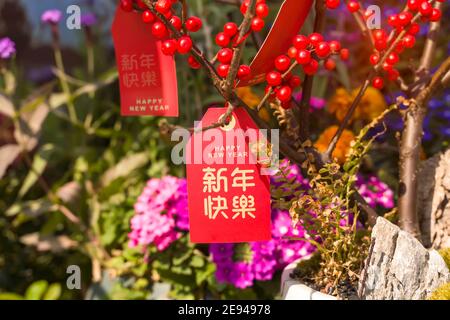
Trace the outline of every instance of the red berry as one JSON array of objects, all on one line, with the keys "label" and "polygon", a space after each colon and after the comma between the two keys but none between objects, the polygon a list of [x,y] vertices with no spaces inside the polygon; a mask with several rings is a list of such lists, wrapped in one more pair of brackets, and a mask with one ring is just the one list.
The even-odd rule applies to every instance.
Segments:
[{"label": "red berry", "polygon": [[155,10],[162,14],[164,14],[171,10],[172,3],[170,0],[158,0],[155,5]]},{"label": "red berry", "polygon": [[255,32],[259,32],[263,29],[265,25],[264,20],[259,17],[256,17],[252,19],[251,25],[251,29]]},{"label": "red berry", "polygon": [[280,85],[282,81],[282,77],[281,73],[274,71],[267,73],[266,79],[267,83],[271,86],[278,86]]},{"label": "red berry", "polygon": [[159,39],[165,38],[168,34],[168,30],[167,29],[163,23],[159,21],[156,21],[152,26],[152,35]]},{"label": "red berry", "polygon": [[195,57],[191,55],[190,57],[189,55],[188,62],[189,66],[194,69],[198,69],[201,68],[201,64],[197,61]]},{"label": "red berry", "polygon": [[392,81],[396,81],[399,77],[400,74],[399,73],[396,69],[393,69],[388,71],[388,79]]},{"label": "red berry", "polygon": [[218,53],[217,55],[217,59],[220,63],[225,64],[230,64],[231,60],[232,62],[233,54],[233,50],[232,50],[229,48],[222,48]]},{"label": "red berry", "polygon": [[420,32],[420,25],[417,23],[412,23],[408,31],[409,34],[411,35],[415,35]]},{"label": "red berry", "polygon": [[382,66],[383,70],[387,71],[388,72],[393,69],[393,65],[387,62],[384,62]]},{"label": "red berry", "polygon": [[276,69],[282,72],[283,72],[289,69],[291,62],[290,58],[285,55],[281,55],[275,59],[275,65]]},{"label": "red berry", "polygon": [[261,3],[256,6],[256,15],[261,18],[266,18],[268,16],[269,12],[269,8],[266,3]]},{"label": "red berry", "polygon": [[349,1],[347,5],[348,10],[352,13],[353,13],[357,12],[360,8],[360,6],[358,2],[356,1]]},{"label": "red berry", "polygon": [[391,65],[395,65],[399,61],[399,57],[397,53],[393,52],[391,53],[390,53],[386,59],[387,60],[385,61]]},{"label": "red berry", "polygon": [[289,101],[285,102],[284,101],[281,105],[282,108],[288,110],[286,109],[291,109],[292,107],[292,103]]},{"label": "red berry", "polygon": [[380,90],[384,87],[384,82],[382,78],[380,77],[375,77],[372,82],[373,87]]},{"label": "red berry", "polygon": [[153,14],[150,10],[147,10],[142,13],[142,19],[144,23],[151,23],[155,20],[155,16]]},{"label": "red berry", "polygon": [[243,15],[245,15],[249,6],[249,1],[244,1],[241,5],[240,10]]},{"label": "red berry", "polygon": [[405,47],[404,46],[403,41],[401,41],[396,44],[394,49],[396,53],[400,54],[404,51]]},{"label": "red berry", "polygon": [[419,6],[419,11],[421,15],[427,17],[431,15],[433,10],[433,8],[430,3],[426,0],[425,0],[421,2]]},{"label": "red berry", "polygon": [[230,65],[226,64],[220,64],[217,70],[218,74],[223,78],[227,77],[229,71]]},{"label": "red berry", "polygon": [[148,8],[144,1],[142,0],[137,0],[136,2],[139,8],[142,9],[148,9]]},{"label": "red berry", "polygon": [[409,48],[413,48],[415,44],[415,37],[411,35],[407,35],[402,39],[404,47]]},{"label": "red berry", "polygon": [[379,51],[384,51],[382,50],[386,49],[387,45],[387,41],[385,40],[375,40],[375,48]]},{"label": "red berry", "polygon": [[331,41],[329,44],[330,48],[333,53],[336,53],[340,51],[341,47],[341,45],[339,41]]},{"label": "red berry", "polygon": [[168,55],[170,56],[175,54],[177,50],[177,45],[178,47],[177,41],[173,39],[170,39],[165,41],[162,43],[161,52],[162,50],[163,54]]},{"label": "red berry", "polygon": [[349,58],[349,54],[350,56],[349,50],[347,48],[343,48],[342,50],[341,48],[340,55],[341,59],[344,61],[348,60]]},{"label": "red berry", "polygon": [[279,89],[277,92],[277,98],[282,102],[287,102],[291,100],[292,96],[292,91],[291,87],[287,86],[284,86],[280,88]]},{"label": "red berry", "polygon": [[217,33],[216,40],[216,44],[220,46],[221,47],[225,47],[229,45],[230,41],[230,37],[223,32],[222,32],[218,34]]},{"label": "red berry", "polygon": [[170,9],[169,11],[163,14],[166,19],[170,20],[170,19],[173,15],[172,11]]},{"label": "red berry", "polygon": [[403,27],[409,24],[411,21],[413,17],[413,16],[410,12],[406,11],[398,14],[397,19],[398,25]]},{"label": "red berry", "polygon": [[120,5],[122,10],[123,10],[127,12],[129,12],[133,10],[133,0],[121,0]]},{"label": "red berry", "polygon": [[179,31],[182,29],[182,21],[179,17],[174,15],[174,16],[171,17],[170,22],[175,29]]},{"label": "red berry", "polygon": [[194,16],[187,18],[185,25],[187,30],[191,32],[195,32],[199,31],[202,26],[202,20],[199,18],[195,16]]},{"label": "red berry", "polygon": [[294,47],[290,47],[288,51],[288,56],[293,59],[295,59],[296,58],[298,53],[298,49]]},{"label": "red berry", "polygon": [[371,55],[370,58],[370,63],[373,65],[377,65],[380,60],[380,55],[377,53],[375,53]]},{"label": "red berry", "polygon": [[232,37],[236,35],[238,31],[238,26],[234,23],[233,22],[229,22],[224,25],[224,32],[227,36]]},{"label": "red berry", "polygon": [[296,58],[297,62],[302,65],[306,65],[310,63],[311,59],[311,55],[310,51],[306,50],[300,50]]},{"label": "red berry", "polygon": [[335,9],[339,6],[340,2],[340,0],[326,0],[326,2],[325,2],[328,9]]},{"label": "red berry", "polygon": [[298,35],[294,37],[293,41],[293,45],[296,49],[301,50],[306,49],[310,43],[310,42],[309,38],[303,35]]},{"label": "red berry", "polygon": [[375,40],[385,40],[387,39],[387,35],[385,31],[386,30],[381,29],[377,29],[372,32],[372,33]]},{"label": "red berry", "polygon": [[188,36],[184,36],[178,39],[178,51],[180,54],[184,54],[188,53],[191,49],[193,44],[191,38]]},{"label": "red berry", "polygon": [[336,62],[332,59],[328,59],[326,60],[324,65],[327,70],[331,71],[335,69],[336,67]]},{"label": "red berry", "polygon": [[439,21],[440,20],[442,15],[441,10],[437,9],[438,8],[433,8],[431,13],[430,16],[430,21],[435,22]]},{"label": "red berry", "polygon": [[305,73],[305,74],[309,75],[313,75],[317,72],[319,65],[319,64],[316,60],[312,59],[309,64],[305,65],[303,65],[303,69]]},{"label": "red berry", "polygon": [[249,76],[251,72],[251,70],[249,66],[245,65],[241,65],[238,70],[238,71],[237,75],[239,79],[243,79]]},{"label": "red berry", "polygon": [[388,16],[388,24],[395,28],[399,27],[398,18],[398,16],[394,14],[395,15],[392,15]]},{"label": "red berry", "polygon": [[289,81],[289,85],[290,87],[295,88],[300,86],[302,82],[300,77],[298,76],[292,76]]},{"label": "red berry", "polygon": [[323,36],[321,34],[317,33],[312,33],[309,37],[309,39],[312,45],[315,46],[321,42],[323,41]]},{"label": "red berry", "polygon": [[408,9],[412,11],[417,11],[419,9],[419,5],[421,0],[408,0],[407,3]]},{"label": "red berry", "polygon": [[319,58],[325,58],[329,56],[331,50],[329,44],[326,42],[320,42],[316,47],[316,53]]}]

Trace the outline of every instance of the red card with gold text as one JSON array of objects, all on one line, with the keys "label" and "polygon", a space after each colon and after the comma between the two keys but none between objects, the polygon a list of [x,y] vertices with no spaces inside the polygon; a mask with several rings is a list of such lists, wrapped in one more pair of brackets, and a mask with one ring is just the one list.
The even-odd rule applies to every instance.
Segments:
[{"label": "red card with gold text", "polygon": [[[186,149],[188,200],[190,223],[190,238],[193,243],[232,243],[258,241],[267,241],[271,239],[271,230],[270,187],[269,176],[261,174],[261,167],[255,159],[255,147],[265,138],[258,135],[259,130],[245,110],[241,108],[236,108],[230,120],[229,125],[223,128],[212,129],[202,132],[197,132],[192,135]],[[217,122],[225,112],[225,108],[209,108],[200,125],[204,128]]]},{"label": "red card with gold text", "polygon": [[238,87],[253,85],[263,82],[265,80],[266,74],[274,69],[274,60],[280,55],[286,53],[291,46],[293,37],[298,34],[306,19],[311,9],[313,0],[285,0],[281,6],[277,17],[267,37],[251,64],[251,75],[246,79],[239,82]]},{"label": "red card with gold text", "polygon": [[119,75],[121,99],[121,115],[126,116],[161,116],[174,117],[178,116],[178,99],[176,70],[174,58],[163,54],[160,49],[161,42],[152,36],[150,25],[143,22],[138,12],[125,12],[118,6],[112,28],[112,32],[116,54],[116,59]]}]

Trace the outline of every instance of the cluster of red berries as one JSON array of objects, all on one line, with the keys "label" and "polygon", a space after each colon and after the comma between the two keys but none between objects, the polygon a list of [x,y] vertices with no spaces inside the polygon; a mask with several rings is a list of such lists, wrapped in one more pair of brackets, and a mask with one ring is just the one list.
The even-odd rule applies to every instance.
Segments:
[{"label": "cluster of red berries", "polygon": [[[413,21],[415,14],[419,14],[422,22],[433,22],[441,20],[442,12],[437,8],[433,8],[432,1],[426,0],[407,0],[407,5],[404,11],[397,14],[393,14],[388,17],[388,23],[393,29],[392,37],[388,35],[384,29],[372,30],[375,49],[370,58],[370,63],[375,66],[379,64],[387,51],[402,31],[406,34],[396,43],[393,51],[387,55],[381,66],[382,70],[390,81],[396,81],[400,75],[395,66],[400,60],[400,55],[405,49],[412,48],[416,43],[415,35],[419,33],[420,29],[419,24]],[[370,18],[373,12],[368,10],[362,11],[359,1],[347,1],[347,9],[352,13],[357,14],[361,14],[362,18],[366,20]],[[372,79],[372,84],[375,88],[380,89],[384,88],[385,81],[383,77],[379,75]],[[340,4],[340,0],[325,0],[326,6],[330,9],[336,9]],[[445,2],[445,0],[435,0],[439,2]]]},{"label": "cluster of red berries", "polygon": [[[233,49],[237,46],[248,36],[250,32],[259,32],[264,28],[265,24],[264,19],[269,15],[269,8],[265,0],[256,0],[255,16],[251,22],[251,27],[249,33],[240,38],[239,35],[239,28],[234,22],[229,22],[224,25],[223,30],[216,35],[215,42],[221,48],[216,55],[216,59],[219,63],[217,68],[217,72],[221,77],[226,78],[229,72],[231,62],[235,53]],[[250,75],[251,71],[249,66],[245,65],[240,65],[237,75],[238,79],[244,79]],[[249,7],[250,0],[245,0],[241,5],[240,10],[243,15],[245,15]]]},{"label": "cluster of red berries", "polygon": [[[151,11],[148,8],[144,1],[140,0],[121,0],[121,8],[128,12],[132,11],[135,7],[142,10],[142,19],[144,23],[151,24],[151,32],[154,37],[163,41],[161,48],[162,52],[166,55],[187,54],[191,51],[193,44],[191,37],[186,33],[191,32],[196,32],[200,30],[203,24],[200,18],[193,16],[190,17],[183,23],[180,17],[174,14],[173,5],[179,1],[177,0],[159,0],[154,3],[154,7],[156,11],[167,18],[175,29],[184,35],[177,39],[175,39],[171,32],[161,20]],[[200,64],[192,55],[188,57],[188,62],[191,67],[196,69],[200,68]]]},{"label": "cluster of red berries", "polygon": [[291,107],[292,94],[294,89],[302,84],[301,78],[292,74],[292,70],[295,65],[300,65],[306,75],[314,75],[319,70],[319,61],[323,60],[325,69],[332,70],[336,67],[336,63],[331,56],[334,55],[340,55],[341,60],[347,60],[349,55],[349,49],[341,48],[341,44],[337,41],[326,42],[320,33],[313,33],[307,37],[303,35],[298,35],[293,38],[292,45],[289,49],[286,55],[280,55],[275,60],[275,69],[267,74],[266,79],[268,85],[266,88],[266,93],[271,93],[271,98],[276,98],[280,101],[282,106],[287,109]]},{"label": "cluster of red berries", "polygon": [[[408,0],[405,10],[397,14],[393,14],[388,17],[388,23],[393,29],[393,37],[389,37],[384,29],[373,30],[373,36],[375,43],[375,49],[373,53],[370,57],[370,63],[375,66],[379,64],[386,51],[393,43],[397,39],[400,34],[404,34],[400,40],[396,43],[393,51],[387,55],[381,66],[389,81],[396,81],[400,75],[395,66],[400,60],[400,55],[405,49],[409,49],[414,47],[416,40],[415,36],[420,32],[420,25],[414,21],[414,15],[419,14],[422,22],[439,21],[442,15],[440,10],[433,7],[431,3],[427,0]],[[379,75],[373,78],[372,84],[375,88],[380,89],[384,88],[385,81],[383,77]],[[439,0],[438,1],[443,2],[446,0]]]}]

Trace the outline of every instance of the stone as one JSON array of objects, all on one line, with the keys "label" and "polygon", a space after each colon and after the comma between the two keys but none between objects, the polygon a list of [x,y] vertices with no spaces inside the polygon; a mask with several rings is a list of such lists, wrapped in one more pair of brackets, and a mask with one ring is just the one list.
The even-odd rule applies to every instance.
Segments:
[{"label": "stone", "polygon": [[437,250],[450,247],[450,153],[450,148],[443,153],[440,153],[422,163],[418,175],[418,209],[422,239],[422,243],[427,247],[431,247]]},{"label": "stone", "polygon": [[425,299],[439,286],[450,281],[450,272],[443,259],[436,250],[428,250],[414,237],[380,216],[373,229],[371,247],[361,277],[358,290],[362,299],[371,300],[418,300]]}]

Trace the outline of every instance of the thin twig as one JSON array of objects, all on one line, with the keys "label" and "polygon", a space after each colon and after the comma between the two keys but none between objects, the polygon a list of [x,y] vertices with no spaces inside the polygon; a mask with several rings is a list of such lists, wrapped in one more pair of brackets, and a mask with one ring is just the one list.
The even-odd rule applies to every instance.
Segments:
[{"label": "thin twig", "polygon": [[233,49],[233,57],[230,66],[228,74],[226,79],[224,91],[225,91],[225,99],[229,100],[228,99],[232,90],[233,90],[237,74],[240,66],[242,51],[246,43],[247,37],[248,32],[250,31],[251,23],[255,13],[256,4],[256,0],[251,0],[249,4],[248,8],[245,14],[236,43],[239,45]]},{"label": "thin twig", "polygon": [[[311,100],[314,76],[310,76],[306,75],[304,79],[303,87],[302,92],[302,98],[300,104],[299,121],[299,130],[300,138],[302,142],[309,140],[310,114],[310,100]],[[314,25],[314,32],[321,33],[325,26],[325,1],[321,0],[316,0],[315,8],[316,14]]]}]

